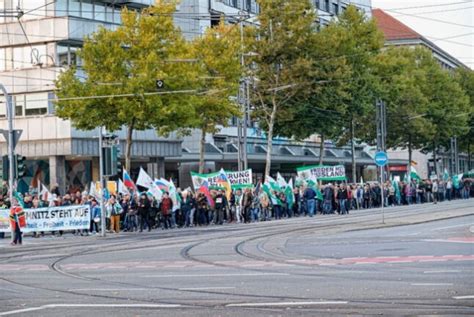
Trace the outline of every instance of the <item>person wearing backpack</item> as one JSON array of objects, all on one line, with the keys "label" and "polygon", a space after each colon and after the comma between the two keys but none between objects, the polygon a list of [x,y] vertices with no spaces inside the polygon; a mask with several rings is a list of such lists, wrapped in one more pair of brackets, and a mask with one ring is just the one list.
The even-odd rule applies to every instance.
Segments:
[{"label": "person wearing backpack", "polygon": [[120,215],[122,214],[123,210],[122,206],[116,201],[116,197],[112,194],[106,206],[107,211],[110,215],[110,231],[112,232],[119,233],[120,231]]}]

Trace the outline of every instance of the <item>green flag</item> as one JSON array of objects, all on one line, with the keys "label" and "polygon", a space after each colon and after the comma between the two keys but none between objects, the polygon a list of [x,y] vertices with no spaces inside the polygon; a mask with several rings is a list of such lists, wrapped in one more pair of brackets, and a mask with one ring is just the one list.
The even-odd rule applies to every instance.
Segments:
[{"label": "green flag", "polygon": [[295,199],[293,191],[293,181],[294,180],[290,179],[285,189],[285,194],[287,201],[289,210],[290,208],[291,210],[294,204],[295,200]]},{"label": "green flag", "polygon": [[268,184],[271,189],[277,192],[280,192],[281,190],[281,188],[277,182],[272,177],[268,176],[266,176],[266,180],[265,183]]},{"label": "green flag", "polygon": [[274,205],[276,204],[281,205],[281,201],[280,200],[272,191],[271,185],[267,182],[265,182],[262,187],[263,191],[267,194],[271,201]]},{"label": "green flag", "polygon": [[457,174],[459,175],[454,175],[452,179],[453,179],[453,186],[457,189],[461,188],[461,182],[463,175],[464,174]]},{"label": "green flag", "polygon": [[23,208],[25,207],[23,198],[22,198],[18,192],[14,191],[13,196],[18,202],[21,207]]},{"label": "green flag", "polygon": [[443,176],[443,180],[446,181],[449,179],[449,174],[446,168],[444,170]]},{"label": "green flag", "polygon": [[410,168],[410,179],[415,179],[417,182],[421,180],[421,179],[415,168],[412,165]]}]

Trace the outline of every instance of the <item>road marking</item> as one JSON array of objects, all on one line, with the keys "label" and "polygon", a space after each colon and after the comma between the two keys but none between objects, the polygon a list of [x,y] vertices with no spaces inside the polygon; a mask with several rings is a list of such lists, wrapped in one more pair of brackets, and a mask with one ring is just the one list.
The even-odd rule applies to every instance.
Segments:
[{"label": "road marking", "polygon": [[431,229],[431,231],[436,231],[448,229],[453,228],[461,227],[465,226],[469,226],[472,224],[457,224],[459,225],[455,225],[443,227],[439,228]]},{"label": "road marking", "polygon": [[100,308],[177,308],[182,306],[178,304],[49,304],[41,306],[22,309],[8,311],[4,312],[0,312],[0,316],[5,316],[24,313],[29,312],[42,310],[52,308],[87,308],[91,307]]},{"label": "road marking", "polygon": [[300,306],[321,305],[335,305],[346,304],[349,302],[345,301],[322,301],[318,302],[278,302],[256,303],[245,303],[227,304],[226,307],[269,307],[274,306],[272,307],[279,306],[287,307],[290,306]]},{"label": "road marking", "polygon": [[412,286],[450,286],[454,284],[451,283],[411,283]]},{"label": "road marking", "polygon": [[237,287],[198,287],[194,288],[179,288],[179,290],[184,291],[202,290],[215,290],[234,289]]},{"label": "road marking", "polygon": [[422,273],[427,274],[445,273],[458,273],[463,271],[459,270],[434,270],[432,271],[425,271]]},{"label": "road marking", "polygon": [[452,298],[455,299],[459,299],[457,300],[462,299],[474,299],[474,295],[466,295],[464,296],[456,296]]},{"label": "road marking", "polygon": [[67,291],[149,291],[153,289],[151,288],[82,288],[78,289],[70,289]]},{"label": "road marking", "polygon": [[155,275],[151,275],[141,276],[144,277],[151,277],[149,278],[157,277],[161,278],[174,277],[218,277],[239,276],[288,276],[291,274],[287,273],[231,273],[227,274],[171,274]]}]

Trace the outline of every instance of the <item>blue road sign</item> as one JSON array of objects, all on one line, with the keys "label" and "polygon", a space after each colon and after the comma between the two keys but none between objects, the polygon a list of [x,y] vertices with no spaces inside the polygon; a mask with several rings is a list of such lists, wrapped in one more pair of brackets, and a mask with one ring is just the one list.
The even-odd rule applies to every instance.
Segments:
[{"label": "blue road sign", "polygon": [[388,162],[388,157],[386,152],[384,152],[380,151],[375,154],[375,161],[376,165],[381,166],[385,166]]}]

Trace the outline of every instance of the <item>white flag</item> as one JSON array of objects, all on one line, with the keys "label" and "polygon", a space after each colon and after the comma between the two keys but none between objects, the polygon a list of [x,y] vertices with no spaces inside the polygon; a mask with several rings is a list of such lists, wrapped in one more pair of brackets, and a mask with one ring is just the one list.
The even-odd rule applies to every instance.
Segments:
[{"label": "white flag", "polygon": [[286,181],[278,171],[277,173],[277,182],[281,189],[283,190],[287,187],[287,183]]},{"label": "white flag", "polygon": [[130,193],[126,186],[124,184],[122,180],[120,179],[119,178],[118,187],[118,192],[122,194],[123,195],[129,195]]},{"label": "white flag", "polygon": [[138,178],[136,184],[143,187],[147,188],[149,193],[150,192],[153,196],[154,198],[160,201],[161,201],[162,197],[162,192],[156,185],[153,180],[143,169],[144,168],[140,168],[140,170]]},{"label": "white flag", "polygon": [[53,200],[53,196],[52,195],[49,191],[45,185],[39,182],[39,183],[41,186],[41,190],[38,194],[41,200],[44,201],[49,201],[49,202]]}]

